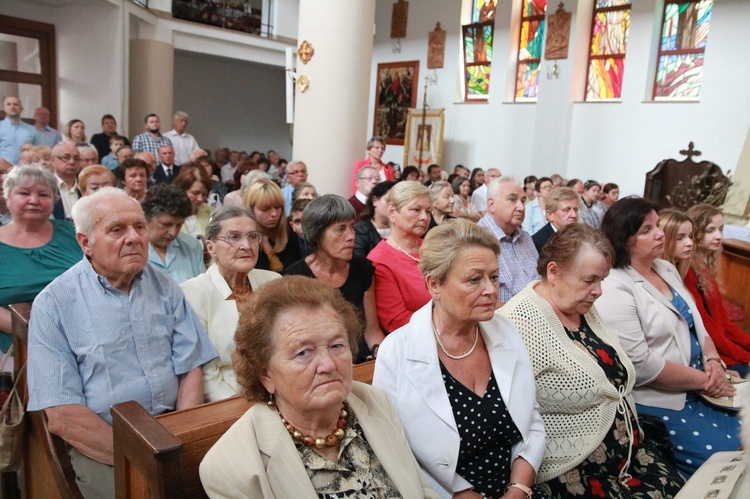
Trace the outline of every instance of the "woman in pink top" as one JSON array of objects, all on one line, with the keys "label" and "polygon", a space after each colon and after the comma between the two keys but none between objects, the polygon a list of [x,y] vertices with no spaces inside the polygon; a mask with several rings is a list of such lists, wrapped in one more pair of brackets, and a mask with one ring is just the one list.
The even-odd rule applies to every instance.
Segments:
[{"label": "woman in pink top", "polygon": [[394,331],[407,323],[414,312],[422,307],[431,299],[418,266],[421,238],[427,230],[430,220],[431,204],[429,188],[417,182],[411,181],[401,181],[388,192],[387,203],[388,215],[391,226],[390,236],[381,242],[369,253],[368,258],[375,266],[374,288],[378,318],[382,329],[386,332]]},{"label": "woman in pink top", "polygon": [[351,182],[351,189],[352,195],[356,193],[356,175],[358,170],[365,166],[373,166],[378,172],[380,176],[380,181],[390,180],[394,181],[394,175],[393,168],[388,164],[380,161],[386,149],[385,138],[378,136],[373,136],[367,143],[368,158],[367,159],[356,162],[353,168]]}]

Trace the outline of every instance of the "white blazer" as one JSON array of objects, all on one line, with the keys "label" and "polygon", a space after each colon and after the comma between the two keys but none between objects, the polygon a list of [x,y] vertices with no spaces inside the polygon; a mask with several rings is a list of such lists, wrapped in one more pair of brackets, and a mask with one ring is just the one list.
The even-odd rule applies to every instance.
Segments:
[{"label": "white blazer", "polygon": [[[603,320],[618,332],[621,345],[634,365],[636,376],[636,387],[632,393],[638,404],[680,411],[685,405],[686,393],[660,390],[649,386],[661,373],[667,361],[689,367],[691,338],[687,322],[666,297],[633,268],[628,266],[620,269],[613,269],[602,283],[602,295],[597,301],[596,307]],[[683,298],[691,310],[698,340],[703,350],[707,334],[701,316],[690,293],[685,287],[677,269],[669,262],[657,258],[652,264],[652,269]]]},{"label": "white blazer", "polygon": [[[232,365],[231,353],[235,350],[234,336],[239,320],[239,314],[235,300],[226,300],[233,293],[214,262],[205,273],[181,283],[181,287],[188,302],[197,315],[219,356],[203,366],[204,396],[206,403],[237,395],[239,389]],[[278,273],[254,268],[248,275],[248,280],[253,291],[257,291],[265,283],[281,277]]]},{"label": "white blazer", "polygon": [[[455,492],[472,487],[471,483],[456,473],[460,442],[460,438],[449,398],[443,381],[438,358],[437,346],[432,330],[432,300],[413,315],[409,323],[386,337],[379,350],[374,373],[373,385],[381,388],[390,394],[398,411],[408,440],[417,460],[425,471],[434,488],[442,497],[449,498]],[[511,321],[497,314],[490,320],[480,324],[480,330],[488,351],[492,367],[500,392],[514,422],[523,438],[512,450],[512,458],[522,457],[538,470],[545,451],[545,434],[535,397],[535,381],[528,353],[518,331]]]}]

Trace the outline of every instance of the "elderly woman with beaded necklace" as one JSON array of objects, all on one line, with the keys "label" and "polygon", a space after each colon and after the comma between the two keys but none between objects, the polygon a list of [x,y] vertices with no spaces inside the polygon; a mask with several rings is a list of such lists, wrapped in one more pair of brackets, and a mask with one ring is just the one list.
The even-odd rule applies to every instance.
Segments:
[{"label": "elderly woman with beaded necklace", "polygon": [[385,338],[379,350],[372,384],[387,391],[397,407],[410,445],[417,459],[440,496],[448,498],[511,497],[531,497],[534,478],[545,451],[545,434],[534,396],[534,379],[529,356],[517,329],[510,320],[495,314],[499,289],[498,242],[486,229],[464,219],[454,219],[431,229],[421,248],[419,265],[432,300],[413,314],[408,324]]},{"label": "elderly woman with beaded necklace", "polygon": [[338,290],[319,280],[301,276],[288,276],[269,283],[259,290],[243,316],[235,335],[236,350],[233,356],[235,371],[244,396],[257,403],[227,431],[207,454],[200,466],[201,481],[209,497],[298,498],[331,497],[437,497],[425,479],[410,450],[393,404],[385,393],[364,383],[353,381],[352,354],[356,353],[361,327],[355,311]]}]

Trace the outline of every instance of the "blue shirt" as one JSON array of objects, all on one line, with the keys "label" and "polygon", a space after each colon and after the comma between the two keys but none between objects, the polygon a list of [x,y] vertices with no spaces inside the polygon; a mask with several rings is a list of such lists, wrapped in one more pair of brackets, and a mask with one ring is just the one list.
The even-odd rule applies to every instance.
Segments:
[{"label": "blue shirt", "polygon": [[525,217],[521,228],[531,236],[543,228],[547,223],[545,214],[541,209],[539,205],[539,199],[538,197],[526,204],[525,211]]},{"label": "blue shirt", "polygon": [[5,159],[15,166],[20,161],[20,147],[25,143],[37,144],[37,133],[34,127],[20,120],[14,124],[7,118],[0,121],[0,157]]},{"label": "blue shirt", "polygon": [[111,152],[102,158],[100,164],[106,167],[111,170],[118,169],[119,163],[114,154]]},{"label": "blue shirt", "polygon": [[53,128],[47,126],[42,132],[38,128],[34,127],[37,134],[38,145],[42,145],[47,146],[51,148],[62,141],[62,137],[60,132]]},{"label": "blue shirt", "polygon": [[29,410],[39,410],[58,405],[80,404],[87,407],[111,425],[110,406],[134,399],[151,414],[156,415],[175,408],[179,384],[178,376],[214,359],[217,355],[197,317],[185,299],[180,287],[168,276],[148,265],[134,280],[128,295],[111,286],[108,280],[95,272],[88,259],[84,258],[45,288],[34,301],[29,325],[28,358]]},{"label": "blue shirt", "polygon": [[155,156],[158,168],[161,166],[161,162],[159,158],[159,147],[167,145],[172,146],[171,142],[168,138],[161,135],[155,140],[147,131],[134,137],[132,147],[133,152],[151,152]]},{"label": "blue shirt", "polygon": [[185,233],[180,232],[175,240],[174,240],[167,246],[165,262],[162,261],[152,244],[149,244],[149,251],[148,260],[150,264],[166,273],[170,276],[179,284],[200,274],[206,271],[203,256],[203,249],[202,245],[198,239]]},{"label": "blue shirt", "polygon": [[289,218],[292,206],[292,196],[294,188],[290,183],[281,189],[284,198],[284,205],[285,215]]},{"label": "blue shirt", "polygon": [[499,300],[505,303],[532,281],[541,278],[536,270],[537,262],[539,256],[531,238],[527,233],[519,228],[507,236],[490,215],[486,214],[479,220],[478,225],[482,226],[489,230],[498,240],[500,248],[500,254],[498,258],[500,284],[499,293]]}]

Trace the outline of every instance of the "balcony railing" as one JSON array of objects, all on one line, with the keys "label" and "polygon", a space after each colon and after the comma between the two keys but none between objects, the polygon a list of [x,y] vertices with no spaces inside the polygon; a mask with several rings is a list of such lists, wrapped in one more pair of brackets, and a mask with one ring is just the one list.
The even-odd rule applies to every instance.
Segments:
[{"label": "balcony railing", "polygon": [[263,23],[263,0],[172,0],[172,14],[173,18],[259,35],[268,37],[271,32],[271,27],[269,23]]}]

